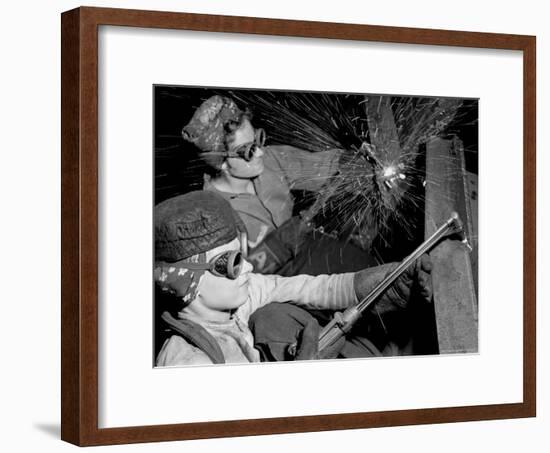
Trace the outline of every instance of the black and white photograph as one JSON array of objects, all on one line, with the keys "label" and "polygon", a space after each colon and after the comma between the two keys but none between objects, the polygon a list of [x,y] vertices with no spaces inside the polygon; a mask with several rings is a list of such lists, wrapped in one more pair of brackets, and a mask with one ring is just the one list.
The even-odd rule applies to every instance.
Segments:
[{"label": "black and white photograph", "polygon": [[338,93],[157,85],[153,86],[154,130],[154,346],[156,367],[332,359],[350,359],[478,353],[477,203],[478,195],[478,99],[467,98],[358,93]]}]

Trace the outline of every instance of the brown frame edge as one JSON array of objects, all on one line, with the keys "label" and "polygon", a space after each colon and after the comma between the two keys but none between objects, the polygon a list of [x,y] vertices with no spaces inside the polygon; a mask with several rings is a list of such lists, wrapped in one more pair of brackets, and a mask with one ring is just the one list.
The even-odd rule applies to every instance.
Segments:
[{"label": "brown frame edge", "polygon": [[[536,107],[536,38],[531,36],[467,32],[331,23],[102,8],[83,7],[62,13],[61,72],[62,93],[61,138],[62,199],[61,356],[61,439],[82,446],[304,432],[331,430],[530,417],[536,416],[536,193],[535,121]],[[98,136],[97,34],[99,25],[110,25],[337,39],[519,50],[524,52],[524,326],[523,403],[309,416],[98,429],[98,326],[97,307],[98,235],[98,182],[97,178]]]}]

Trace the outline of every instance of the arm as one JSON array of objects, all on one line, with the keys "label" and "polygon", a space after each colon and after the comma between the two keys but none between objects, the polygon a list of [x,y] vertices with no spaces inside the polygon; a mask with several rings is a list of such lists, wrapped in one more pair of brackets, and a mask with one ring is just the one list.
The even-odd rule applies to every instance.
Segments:
[{"label": "arm", "polygon": [[318,191],[326,183],[328,178],[336,172],[339,166],[339,161],[342,151],[337,149],[333,149],[317,152],[311,152],[287,145],[279,145],[266,148],[267,157],[266,164],[272,166],[274,171],[279,171],[283,173],[291,189]]},{"label": "arm", "polygon": [[[321,309],[340,310],[355,305],[374,289],[396,265],[395,262],[369,268],[358,272],[317,276],[299,275],[292,277],[283,277],[276,275],[249,274],[249,298],[246,305],[239,309],[246,320],[254,311],[271,302],[292,302],[298,305],[315,309]],[[377,302],[374,307],[384,312],[391,311],[396,308],[405,308],[407,304],[413,286],[417,285],[423,298],[431,299],[431,283],[430,279],[431,263],[426,255],[418,264],[409,268],[388,290]]]},{"label": "arm", "polygon": [[305,307],[317,309],[329,309],[338,310],[353,305],[357,302],[354,289],[354,273],[346,273],[344,274],[322,275],[316,276],[300,275],[292,277],[283,277],[275,275],[250,274],[249,279],[249,304],[247,308],[248,316],[259,308],[271,302],[291,302]]}]

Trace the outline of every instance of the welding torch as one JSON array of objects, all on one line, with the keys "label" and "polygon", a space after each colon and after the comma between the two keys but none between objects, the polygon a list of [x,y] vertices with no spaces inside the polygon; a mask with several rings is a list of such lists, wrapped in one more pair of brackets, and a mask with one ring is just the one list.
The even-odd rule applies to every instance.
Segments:
[{"label": "welding torch", "polygon": [[435,245],[444,237],[450,234],[459,234],[463,243],[467,243],[467,241],[462,223],[457,213],[453,212],[447,221],[436,230],[433,234],[408,256],[393,270],[363,299],[356,305],[348,308],[343,312],[337,312],[332,319],[321,331],[319,337],[319,358],[330,358],[333,347],[338,341],[348,333],[361,316],[363,312],[387,290],[414,262]]}]

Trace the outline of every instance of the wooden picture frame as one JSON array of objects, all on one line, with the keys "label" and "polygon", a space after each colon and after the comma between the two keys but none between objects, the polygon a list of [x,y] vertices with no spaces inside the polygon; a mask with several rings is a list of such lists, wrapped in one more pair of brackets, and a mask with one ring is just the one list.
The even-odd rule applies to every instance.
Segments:
[{"label": "wooden picture frame", "polygon": [[[528,417],[536,415],[536,272],[535,265],[536,225],[535,100],[535,68],[536,42],[533,36],[512,35],[271,19],[82,7],[62,14],[62,315],[61,362],[62,372],[61,439],[81,446],[301,432]],[[321,415],[111,428],[98,428],[98,26],[105,25],[297,37],[302,37],[491,49],[509,49],[523,52],[523,179],[523,403]]]}]

